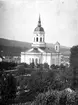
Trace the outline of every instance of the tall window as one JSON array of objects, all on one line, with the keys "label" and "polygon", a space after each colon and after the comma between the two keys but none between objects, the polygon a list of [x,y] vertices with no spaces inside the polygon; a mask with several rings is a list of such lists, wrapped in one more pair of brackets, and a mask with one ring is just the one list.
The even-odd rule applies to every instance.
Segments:
[{"label": "tall window", "polygon": [[38,36],[36,39],[36,42],[38,42]]},{"label": "tall window", "polygon": [[42,38],[40,38],[40,42],[42,42]]},{"label": "tall window", "polygon": [[56,49],[57,51],[57,47],[56,45]]},{"label": "tall window", "polygon": [[43,38],[43,43],[44,41],[44,36]]},{"label": "tall window", "polygon": [[36,57],[35,63],[37,64],[38,63],[38,59]]},{"label": "tall window", "polygon": [[34,38],[34,43],[35,41],[35,36]]},{"label": "tall window", "polygon": [[32,57],[32,63],[34,63],[34,59]]},{"label": "tall window", "polygon": [[31,58],[29,58],[29,63],[31,63]]}]

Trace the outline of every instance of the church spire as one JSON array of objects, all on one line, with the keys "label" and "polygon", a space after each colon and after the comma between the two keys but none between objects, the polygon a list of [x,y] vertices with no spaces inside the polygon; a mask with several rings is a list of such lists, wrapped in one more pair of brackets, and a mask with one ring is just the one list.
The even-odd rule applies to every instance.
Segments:
[{"label": "church spire", "polygon": [[38,27],[41,27],[41,22],[40,13],[39,16]]}]

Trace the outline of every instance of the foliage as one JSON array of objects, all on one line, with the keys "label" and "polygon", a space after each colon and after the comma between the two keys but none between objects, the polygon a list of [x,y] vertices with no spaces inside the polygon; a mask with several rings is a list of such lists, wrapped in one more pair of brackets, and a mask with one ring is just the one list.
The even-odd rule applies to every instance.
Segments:
[{"label": "foliage", "polygon": [[33,105],[46,105],[46,95],[44,93],[40,93],[40,95],[39,93],[35,100],[32,104]]},{"label": "foliage", "polygon": [[30,67],[29,65],[30,68],[34,68],[35,66],[34,62],[30,63]]},{"label": "foliage", "polygon": [[77,105],[78,103],[78,93],[74,91],[70,92],[65,90],[60,91],[54,90],[48,90],[48,92],[43,93],[39,93],[35,100],[34,101],[33,103],[32,101],[32,105]]},{"label": "foliage", "polygon": [[49,67],[48,63],[44,63],[43,66],[44,68],[49,69]]},{"label": "foliage", "polygon": [[17,64],[13,62],[0,62],[0,69],[3,70],[3,69],[6,70],[10,70],[14,69],[15,66],[16,68]]},{"label": "foliage", "polygon": [[70,60],[70,66],[72,66],[74,68],[78,68],[78,44],[77,46],[73,46],[70,51],[71,51]]},{"label": "foliage", "polygon": [[58,91],[48,90],[50,91],[46,92],[46,99],[47,97],[46,101],[46,105],[58,105],[59,99],[59,95]]},{"label": "foliage", "polygon": [[38,95],[35,100],[32,104],[33,105],[58,105],[59,100],[58,96],[58,92],[56,91],[49,91],[51,90],[47,91],[49,92],[43,93],[38,94]]},{"label": "foliage", "polygon": [[43,70],[43,64],[37,64],[36,67],[42,70]]},{"label": "foliage", "polygon": [[11,102],[9,101],[13,101],[15,99],[16,95],[16,80],[15,79],[11,74],[7,75],[3,72],[2,74],[1,72],[0,81],[0,87],[1,95],[0,93],[1,97],[1,101],[0,99],[1,104],[5,105],[5,104],[9,105],[7,104]]},{"label": "foliage", "polygon": [[70,51],[71,51],[70,60],[70,65],[72,69],[73,73],[73,80],[72,78],[73,81],[73,85],[72,83],[73,88],[77,88],[78,87],[77,83],[78,85],[78,45],[74,46],[73,46]]},{"label": "foliage", "polygon": [[47,71],[49,72],[43,71],[37,70],[39,71],[33,71],[30,78],[28,82],[28,88],[32,91],[38,93],[36,92],[40,92],[47,91],[51,84],[53,80],[53,75],[52,71]]},{"label": "foliage", "polygon": [[50,67],[52,69],[56,69],[56,67],[53,63]]},{"label": "foliage", "polygon": [[20,63],[17,65],[17,69],[18,68],[21,66],[26,67],[24,68],[29,68],[29,65],[26,63]]},{"label": "foliage", "polygon": [[65,69],[66,67],[62,64],[58,67],[61,69]]}]

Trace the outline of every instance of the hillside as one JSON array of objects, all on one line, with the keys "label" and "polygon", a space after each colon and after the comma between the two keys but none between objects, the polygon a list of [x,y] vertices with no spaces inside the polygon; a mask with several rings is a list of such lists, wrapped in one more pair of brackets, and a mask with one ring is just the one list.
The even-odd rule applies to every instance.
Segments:
[{"label": "hillside", "polygon": [[31,47],[31,43],[23,42],[19,41],[11,40],[0,38],[0,46],[4,46],[17,47],[23,47],[30,48]]},{"label": "hillside", "polygon": [[[31,49],[31,43],[18,41],[5,39],[1,38],[0,39],[0,55],[20,55],[21,51],[24,51],[29,49],[30,47]],[[60,51],[65,53],[66,51],[67,55],[70,51],[69,52],[70,48],[63,46],[61,46],[60,49]],[[50,48],[54,48],[54,44],[50,43],[46,43],[46,46]]]}]

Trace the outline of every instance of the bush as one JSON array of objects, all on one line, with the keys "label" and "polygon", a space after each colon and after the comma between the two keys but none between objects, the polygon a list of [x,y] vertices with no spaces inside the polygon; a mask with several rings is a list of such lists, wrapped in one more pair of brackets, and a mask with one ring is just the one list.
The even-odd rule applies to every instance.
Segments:
[{"label": "bush", "polygon": [[58,101],[59,97],[58,91],[55,91],[51,90],[53,91],[48,91],[46,94],[46,105],[58,105],[59,99]]},{"label": "bush", "polygon": [[33,105],[58,105],[58,101],[59,103],[58,98],[58,92],[56,91],[50,91],[49,89],[49,91],[45,93],[41,93],[37,96],[35,100],[32,104]]},{"label": "bush", "polygon": [[44,63],[43,66],[45,69],[49,69],[49,67],[48,63]]},{"label": "bush", "polygon": [[46,105],[46,95],[43,93],[42,93],[38,95],[33,103],[33,105]]},{"label": "bush", "polygon": [[10,70],[14,69],[17,65],[17,63],[11,62],[0,62],[0,69],[3,70],[3,69],[6,70]]},{"label": "bush", "polygon": [[56,67],[53,63],[50,67],[52,69],[56,69]]},{"label": "bush", "polygon": [[60,93],[59,104],[62,105],[66,105],[67,100],[67,96],[65,91],[63,91],[61,95]]}]

